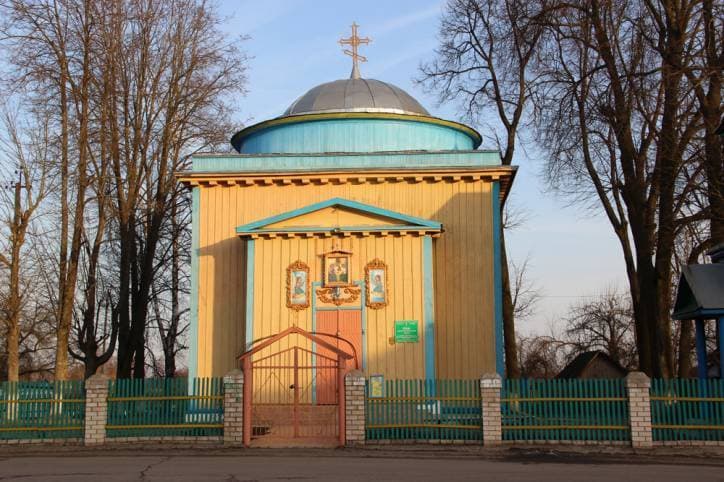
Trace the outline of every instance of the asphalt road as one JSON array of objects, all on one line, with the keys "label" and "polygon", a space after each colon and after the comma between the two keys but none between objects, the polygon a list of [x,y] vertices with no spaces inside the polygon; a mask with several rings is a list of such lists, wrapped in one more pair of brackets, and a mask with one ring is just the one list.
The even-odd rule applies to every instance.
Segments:
[{"label": "asphalt road", "polygon": [[59,456],[41,454],[31,455],[5,455],[0,448],[0,481],[130,481],[134,480],[153,481],[343,481],[466,481],[496,480],[532,482],[537,481],[662,481],[724,481],[724,465],[704,459],[670,463],[648,459],[644,461],[634,458],[627,462],[612,460],[597,461],[582,457],[561,460],[545,455],[520,459],[512,457],[494,459],[471,456],[440,455],[424,456],[389,454],[340,454],[333,451],[303,455],[227,454],[221,456],[189,453],[177,454],[79,454],[65,453]]}]

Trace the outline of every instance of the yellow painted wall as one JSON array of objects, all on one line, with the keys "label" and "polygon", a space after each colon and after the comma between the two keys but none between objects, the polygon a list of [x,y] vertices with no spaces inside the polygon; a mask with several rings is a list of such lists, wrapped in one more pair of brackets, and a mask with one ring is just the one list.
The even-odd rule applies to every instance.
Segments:
[{"label": "yellow painted wall", "polygon": [[[388,263],[389,306],[378,310],[367,309],[367,365],[369,373],[382,373],[388,378],[424,378],[424,334],[422,330],[422,238],[415,236],[397,236],[375,237],[344,237],[338,241],[340,249],[354,253],[351,258],[351,280],[364,280],[364,265],[376,257]],[[310,266],[310,280],[322,280],[322,253],[334,250],[333,238],[293,238],[289,239],[277,237],[273,239],[257,239],[255,249],[255,267],[254,340],[270,337],[294,324],[308,331],[313,331],[312,309],[297,311],[286,308],[286,267],[298,259]],[[388,339],[394,335],[394,320],[419,320],[421,333],[420,342],[391,344]],[[255,360],[286,350],[296,344],[311,350],[310,341],[296,335],[283,339],[255,355]],[[279,383],[269,380],[263,391],[267,398],[256,396],[256,400],[273,400],[278,386],[287,386],[292,383],[290,370]],[[305,378],[299,382],[306,389],[308,372],[299,371]],[[255,378],[255,392],[261,386]],[[353,304],[344,306],[359,306],[359,302]]]},{"label": "yellow painted wall", "polygon": [[[220,376],[235,367],[235,358],[243,350],[245,301],[245,243],[234,233],[237,226],[336,197],[344,198],[443,223],[444,233],[434,241],[436,375],[441,378],[473,378],[495,369],[492,212],[490,183],[484,180],[462,181],[385,182],[377,184],[337,184],[221,186],[200,186],[199,314],[198,376]],[[352,251],[358,264],[355,279],[364,279],[363,264],[377,256],[389,264],[390,298],[393,305],[382,311],[367,310],[368,373],[384,373],[391,377],[423,378],[423,339],[419,344],[390,346],[387,340],[392,334],[394,319],[417,319],[423,328],[422,297],[421,237],[400,237],[342,238],[342,248]],[[274,333],[288,326],[293,315],[285,305],[285,268],[293,260],[302,259],[312,267],[311,280],[321,280],[321,262],[308,261],[332,247],[332,238],[256,239],[255,295],[266,294],[254,307],[254,337]],[[311,308],[300,315],[299,326],[311,330],[311,312]],[[409,259],[409,264],[394,261]]]}]

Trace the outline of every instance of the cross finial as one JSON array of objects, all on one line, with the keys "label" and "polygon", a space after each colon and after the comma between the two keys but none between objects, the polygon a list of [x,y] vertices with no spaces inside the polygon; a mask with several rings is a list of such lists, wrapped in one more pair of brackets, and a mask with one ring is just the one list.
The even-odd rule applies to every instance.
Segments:
[{"label": "cross finial", "polygon": [[346,49],[342,50],[345,54],[351,56],[353,60],[353,69],[350,78],[359,80],[360,76],[358,65],[358,61],[364,62],[368,61],[366,57],[358,54],[358,45],[368,45],[371,41],[371,39],[367,37],[361,38],[358,35],[358,25],[353,22],[352,26],[352,35],[348,38],[343,38],[339,40],[339,44],[343,46],[347,45],[351,46],[351,50]]}]

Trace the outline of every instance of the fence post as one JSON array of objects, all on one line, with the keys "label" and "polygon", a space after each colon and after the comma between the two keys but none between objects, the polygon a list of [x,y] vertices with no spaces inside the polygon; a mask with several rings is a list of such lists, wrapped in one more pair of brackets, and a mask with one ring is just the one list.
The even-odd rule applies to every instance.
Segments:
[{"label": "fence post", "polygon": [[651,410],[650,391],[651,381],[643,372],[630,372],[626,378],[626,386],[628,398],[632,448],[649,448],[653,446],[652,437]]},{"label": "fence post", "polygon": [[496,373],[485,373],[480,380],[481,411],[483,434],[483,445],[488,446],[499,445],[502,441],[501,391],[502,385],[502,378]]},{"label": "fence post", "polygon": [[106,439],[106,432],[108,393],[109,378],[102,374],[95,374],[85,381],[85,408],[84,441],[84,445],[95,445],[104,444]]},{"label": "fence post", "polygon": [[346,420],[345,445],[361,445],[365,443],[365,381],[364,374],[358,370],[352,370],[346,374],[344,379],[345,403],[345,416]]},{"label": "fence post", "polygon": [[230,372],[223,377],[224,391],[224,421],[223,444],[226,446],[238,447],[243,445],[243,431],[244,421],[243,417],[244,393],[244,377],[242,371],[237,369]]}]

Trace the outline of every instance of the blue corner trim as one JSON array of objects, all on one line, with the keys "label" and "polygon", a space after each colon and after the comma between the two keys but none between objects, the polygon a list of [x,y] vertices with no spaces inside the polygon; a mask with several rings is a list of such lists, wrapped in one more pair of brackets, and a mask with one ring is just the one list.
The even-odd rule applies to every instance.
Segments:
[{"label": "blue corner trim", "polygon": [[366,371],[367,361],[367,338],[366,309],[366,291],[364,285],[364,280],[354,282],[360,288],[361,298],[360,305],[362,337],[361,335],[362,351],[362,361],[360,369],[364,372]]},{"label": "blue corner trim", "polygon": [[423,281],[424,303],[423,309],[424,317],[425,371],[425,378],[434,382],[436,377],[435,364],[435,328],[434,321],[435,317],[434,306],[433,256],[433,248],[432,237],[428,235],[423,237]]},{"label": "blue corner trim", "polygon": [[719,345],[718,349],[719,349],[720,364],[719,373],[721,379],[724,379],[724,316],[721,316],[717,321],[717,326]]},{"label": "blue corner trim", "polygon": [[[312,404],[316,405],[317,401],[316,384],[317,375],[316,364],[316,343],[313,339],[311,348],[312,352],[311,358],[312,360]],[[317,288],[321,286],[321,282],[312,282],[311,297],[312,330],[312,333],[316,334],[316,313],[317,315],[316,298],[315,294]]]},{"label": "blue corner trim", "polygon": [[496,371],[501,377],[505,377],[504,352],[503,301],[502,276],[501,251],[501,221],[500,186],[499,180],[492,183],[491,201],[493,212],[493,245],[494,279],[494,305],[495,327],[495,349]]},{"label": "blue corner trim", "polygon": [[200,234],[199,230],[200,222],[200,190],[197,186],[192,189],[192,236],[190,294],[189,306],[190,310],[190,323],[188,367],[188,379],[192,380],[197,377],[198,369],[198,311],[199,289],[199,264]]},{"label": "blue corner trim", "polygon": [[246,271],[246,302],[245,325],[245,349],[248,350],[251,346],[253,342],[253,332],[254,322],[253,318],[254,308],[254,275],[255,253],[255,241],[250,238],[247,242]]},{"label": "blue corner trim", "polygon": [[276,223],[293,218],[329,207],[344,207],[374,215],[387,217],[400,221],[404,225],[409,225],[439,230],[443,227],[441,223],[407,215],[374,206],[361,203],[341,198],[333,198],[328,200],[313,204],[297,209],[259,220],[235,228],[237,233],[243,233],[254,232],[265,227],[266,225]]},{"label": "blue corner trim", "polygon": [[699,379],[707,379],[707,355],[706,346],[705,323],[704,319],[697,319],[695,322],[695,329],[697,361],[697,373]]}]

